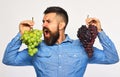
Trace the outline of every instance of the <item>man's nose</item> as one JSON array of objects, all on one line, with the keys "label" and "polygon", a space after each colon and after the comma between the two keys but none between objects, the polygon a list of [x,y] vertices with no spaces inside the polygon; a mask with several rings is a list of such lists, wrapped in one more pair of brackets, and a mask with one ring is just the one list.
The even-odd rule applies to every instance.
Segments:
[{"label": "man's nose", "polygon": [[47,27],[48,25],[45,21],[42,26],[43,27]]}]

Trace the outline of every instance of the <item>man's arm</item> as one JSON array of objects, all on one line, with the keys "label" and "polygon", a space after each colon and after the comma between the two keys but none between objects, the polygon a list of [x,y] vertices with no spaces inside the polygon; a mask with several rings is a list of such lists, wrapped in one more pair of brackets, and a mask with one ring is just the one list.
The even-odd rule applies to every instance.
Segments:
[{"label": "man's arm", "polygon": [[26,31],[27,29],[27,31],[31,30],[34,24],[34,21],[32,20],[23,20],[25,21],[21,21],[19,25],[19,32],[12,40],[7,46],[5,52],[3,60],[3,63],[9,65],[31,65],[32,64],[31,60],[32,58],[28,55],[27,51],[29,50],[26,49],[22,51],[19,51],[19,49],[22,43],[20,39],[21,35],[25,33],[23,32]]},{"label": "man's arm", "polygon": [[32,59],[29,55],[28,56],[27,49],[23,50],[24,51],[19,51],[19,49],[22,44],[22,43],[20,39],[21,35],[19,32],[11,41],[7,46],[5,51],[3,59],[3,63],[7,65],[19,66],[28,65],[32,65],[32,64],[31,60],[32,62],[31,58]]},{"label": "man's arm", "polygon": [[98,37],[101,44],[103,48],[103,50],[102,50],[95,48],[94,49],[93,57],[90,59],[89,58],[89,63],[93,63],[104,64],[113,64],[118,62],[119,60],[118,54],[114,44],[111,40],[105,33],[106,32],[102,31],[100,33],[99,31]]}]

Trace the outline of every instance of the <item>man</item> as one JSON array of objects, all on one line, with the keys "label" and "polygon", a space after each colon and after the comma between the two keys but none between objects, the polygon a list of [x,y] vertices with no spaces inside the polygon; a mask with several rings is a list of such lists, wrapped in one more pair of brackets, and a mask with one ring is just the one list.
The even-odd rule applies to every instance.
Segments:
[{"label": "man", "polygon": [[[5,52],[3,60],[3,63],[7,65],[18,66],[25,66],[29,65],[34,66],[35,72],[36,70],[37,77],[83,77],[85,71],[88,63],[105,64],[113,64],[118,62],[118,55],[115,47],[113,43],[101,28],[101,25],[99,20],[95,18],[88,18],[86,19],[86,23],[87,25],[92,24],[96,26],[99,33],[98,32],[98,37],[103,48],[103,50],[97,49],[99,48],[94,47],[94,52],[92,57],[90,59],[87,55],[79,39],[75,40],[70,39],[68,35],[64,33],[68,22],[68,17],[67,13],[63,8],[55,6],[51,7],[48,7],[44,12],[43,23],[43,30],[44,40],[39,44],[38,49],[39,51],[32,57],[28,55],[27,50],[28,49],[25,49],[19,52],[19,49],[22,43],[20,39],[21,35],[23,34],[25,30],[30,30],[32,26],[33,28],[34,22],[30,20],[28,20],[22,21],[19,26],[19,32],[12,40],[8,45]],[[94,20],[96,22],[90,22]],[[30,26],[26,26],[26,24],[28,25]]]}]

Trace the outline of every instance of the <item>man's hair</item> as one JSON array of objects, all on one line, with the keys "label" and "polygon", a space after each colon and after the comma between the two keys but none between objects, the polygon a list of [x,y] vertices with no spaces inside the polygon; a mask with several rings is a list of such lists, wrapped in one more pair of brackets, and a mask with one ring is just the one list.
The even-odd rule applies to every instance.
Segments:
[{"label": "man's hair", "polygon": [[56,14],[61,16],[63,19],[65,23],[65,28],[68,23],[68,15],[66,11],[62,8],[57,6],[51,6],[53,7],[48,7],[44,12],[44,14],[52,13],[56,13]]}]

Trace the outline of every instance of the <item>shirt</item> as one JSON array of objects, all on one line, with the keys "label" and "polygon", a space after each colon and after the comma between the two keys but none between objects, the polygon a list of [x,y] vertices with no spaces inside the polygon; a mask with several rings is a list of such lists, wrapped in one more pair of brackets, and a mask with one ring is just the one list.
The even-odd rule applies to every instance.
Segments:
[{"label": "shirt", "polygon": [[74,40],[69,38],[69,36],[67,35],[65,40],[60,44],[55,44],[52,46],[48,46],[42,41],[40,45],[38,47],[38,52],[32,57],[28,55],[28,50],[27,48],[21,51],[18,49],[21,47],[22,43],[20,39],[21,36],[19,32],[11,41],[7,46],[7,48],[6,48],[3,60],[3,63],[7,65],[18,66],[25,66],[29,65],[34,67],[35,71],[36,71],[37,77],[83,77],[87,66],[87,64],[112,64],[118,62],[118,55],[115,47],[113,43],[105,33],[104,31],[100,32],[99,31],[98,36],[99,40],[103,48],[104,49],[99,49],[95,47],[94,46],[94,50],[93,57],[92,58],[88,58],[88,57],[83,46],[82,45],[79,39]]}]

